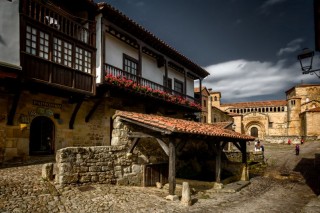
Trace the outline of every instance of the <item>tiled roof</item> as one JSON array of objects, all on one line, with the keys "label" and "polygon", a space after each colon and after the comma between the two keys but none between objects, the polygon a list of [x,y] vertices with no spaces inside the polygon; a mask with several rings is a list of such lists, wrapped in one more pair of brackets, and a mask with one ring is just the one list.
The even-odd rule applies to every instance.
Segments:
[{"label": "tiled roof", "polygon": [[320,112],[320,107],[315,107],[317,108],[313,108],[306,111],[308,112]]},{"label": "tiled roof", "polygon": [[147,126],[151,129],[157,128],[167,132],[174,133],[181,133],[199,135],[209,136],[216,137],[222,137],[228,139],[250,140],[254,140],[254,138],[250,136],[241,134],[236,132],[209,124],[202,123],[180,119],[171,118],[157,115],[144,114],[140,113],[124,111],[116,111],[114,117],[118,117],[125,119],[126,121]]},{"label": "tiled roof", "polygon": [[117,24],[121,24],[125,29],[127,31],[148,44],[159,51],[165,52],[167,55],[184,64],[188,68],[194,72],[201,77],[205,77],[211,74],[182,54],[173,48],[157,37],[152,33],[140,25],[106,2],[102,2],[97,4],[100,10],[106,15],[108,20],[113,22]]},{"label": "tiled roof", "polygon": [[276,107],[281,106],[285,106],[287,105],[287,101],[285,100],[272,100],[268,101],[264,101],[248,102],[228,103],[222,104],[220,105],[223,107],[228,107],[241,108],[245,108],[262,107],[266,107],[271,106]]},{"label": "tiled roof", "polygon": [[219,128],[223,128],[223,129],[227,128],[231,125],[232,125],[233,122],[229,121],[225,122],[221,122],[211,123],[211,125],[212,125]]}]

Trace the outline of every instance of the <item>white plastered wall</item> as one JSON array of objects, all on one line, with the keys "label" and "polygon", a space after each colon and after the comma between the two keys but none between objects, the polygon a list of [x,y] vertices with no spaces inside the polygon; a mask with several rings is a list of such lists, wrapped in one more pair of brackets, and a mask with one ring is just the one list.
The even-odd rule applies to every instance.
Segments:
[{"label": "white plastered wall", "polygon": [[20,37],[19,8],[19,0],[14,0],[10,1],[6,0],[0,0],[0,64],[3,64],[20,68],[20,42],[19,35]]}]

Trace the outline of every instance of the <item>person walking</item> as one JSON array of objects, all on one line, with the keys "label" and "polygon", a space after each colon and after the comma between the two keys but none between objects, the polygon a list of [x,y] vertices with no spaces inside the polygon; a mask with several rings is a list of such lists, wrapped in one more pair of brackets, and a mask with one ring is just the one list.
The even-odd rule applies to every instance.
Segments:
[{"label": "person walking", "polygon": [[297,143],[295,147],[296,155],[299,155],[300,149],[299,143],[298,145]]}]

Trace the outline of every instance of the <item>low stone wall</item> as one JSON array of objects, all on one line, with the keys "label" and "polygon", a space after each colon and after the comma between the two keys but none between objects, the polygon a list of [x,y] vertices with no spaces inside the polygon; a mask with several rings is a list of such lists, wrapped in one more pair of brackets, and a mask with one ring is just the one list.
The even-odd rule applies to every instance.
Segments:
[{"label": "low stone wall", "polygon": [[55,181],[60,184],[85,183],[89,182],[118,184],[133,185],[141,185],[142,177],[142,170],[141,165],[134,164],[131,155],[129,159],[126,154],[125,146],[101,146],[99,147],[71,147],[58,150],[56,156],[57,171],[56,174]]},{"label": "low stone wall", "polygon": [[[301,136],[267,136],[266,138],[265,136],[264,142],[271,143],[284,144],[288,143],[289,138],[290,139],[292,144],[300,144],[301,138]],[[307,137],[303,137],[304,141],[308,142],[309,141],[313,141],[318,140],[318,137],[316,136],[309,136]]]},{"label": "low stone wall", "polygon": [[[227,151],[225,152],[224,152],[229,161],[236,162],[242,162],[242,153],[238,151]],[[264,160],[262,152],[247,152],[247,160],[249,161],[262,162]]]}]

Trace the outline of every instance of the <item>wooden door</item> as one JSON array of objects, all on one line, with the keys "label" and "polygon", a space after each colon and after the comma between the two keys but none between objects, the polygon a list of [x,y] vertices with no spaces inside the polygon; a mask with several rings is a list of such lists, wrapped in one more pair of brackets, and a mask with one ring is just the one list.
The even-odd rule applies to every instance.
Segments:
[{"label": "wooden door", "polygon": [[161,183],[164,185],[164,184],[168,183],[168,163],[162,163],[160,164],[150,164],[145,166],[144,175],[144,177],[145,181],[144,186],[156,186],[156,182],[160,182]]}]

